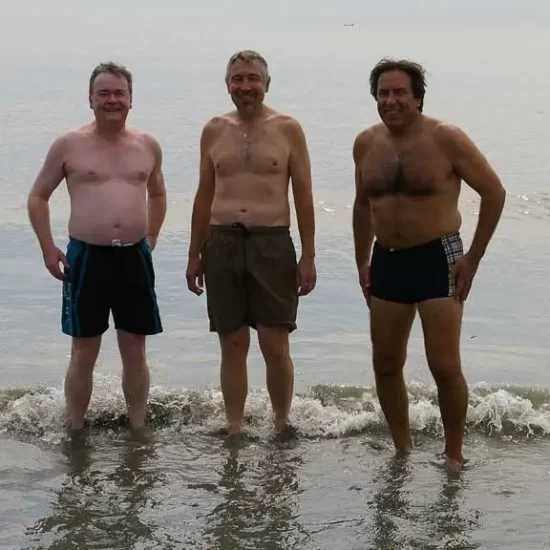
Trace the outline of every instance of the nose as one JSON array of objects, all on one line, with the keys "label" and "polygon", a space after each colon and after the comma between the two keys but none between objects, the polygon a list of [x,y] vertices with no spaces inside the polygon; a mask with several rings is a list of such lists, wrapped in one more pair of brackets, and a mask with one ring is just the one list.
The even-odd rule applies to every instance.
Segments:
[{"label": "nose", "polygon": [[394,93],[393,92],[389,92],[385,99],[385,103],[390,105],[396,103],[396,97]]}]

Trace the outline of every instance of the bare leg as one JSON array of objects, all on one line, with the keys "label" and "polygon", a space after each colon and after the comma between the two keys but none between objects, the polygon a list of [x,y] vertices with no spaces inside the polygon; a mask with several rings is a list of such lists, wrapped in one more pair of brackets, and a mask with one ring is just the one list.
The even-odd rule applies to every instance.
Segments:
[{"label": "bare leg", "polygon": [[93,373],[96,361],[99,354],[101,343],[101,336],[87,338],[72,338],[72,345],[70,363],[66,374],[64,387],[67,414],[73,431],[83,429],[85,416],[88,408],[93,388]]},{"label": "bare leg", "polygon": [[289,350],[289,334],[287,328],[274,328],[258,327],[258,335],[260,348],[266,363],[266,370],[267,386],[271,401],[274,415],[274,428],[277,433],[283,432],[289,425],[289,416],[293,394],[294,384],[294,370]]},{"label": "bare leg", "polygon": [[426,301],[418,306],[423,328],[427,360],[438,389],[438,398],[445,435],[445,454],[452,469],[458,469],[463,461],[462,450],[463,436],[468,404],[468,388],[461,369],[460,346],[460,338],[463,306],[453,298],[445,298]]},{"label": "bare leg", "polygon": [[146,423],[147,409],[147,404],[150,384],[149,371],[146,360],[146,353],[145,336],[118,330],[117,332],[118,344],[123,366],[122,381],[122,387],[128,409],[128,415],[131,428],[135,429],[139,429],[144,427]]},{"label": "bare leg", "polygon": [[247,359],[250,343],[250,332],[248,327],[243,327],[230,334],[219,336],[221,347],[221,384],[225,407],[228,426],[228,434],[233,435],[239,433],[242,427],[244,411],[248,388],[247,365]]},{"label": "bare leg", "polygon": [[383,412],[388,423],[395,447],[400,451],[412,447],[409,425],[408,398],[403,372],[407,354],[407,345],[416,310],[414,305],[402,304],[382,300],[372,297],[371,302],[371,335],[374,371],[378,398]]}]

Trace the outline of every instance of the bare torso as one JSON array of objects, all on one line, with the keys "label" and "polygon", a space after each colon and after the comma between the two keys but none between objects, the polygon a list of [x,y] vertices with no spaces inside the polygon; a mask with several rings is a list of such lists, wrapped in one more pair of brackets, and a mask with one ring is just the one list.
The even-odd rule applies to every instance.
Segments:
[{"label": "bare torso", "polygon": [[460,190],[460,179],[456,174],[451,163],[440,144],[437,133],[439,122],[423,116],[424,120],[420,132],[409,138],[401,140],[392,137],[382,123],[366,131],[364,153],[358,164],[361,177],[359,194],[370,200],[375,236],[382,246],[395,248],[415,246],[459,230],[461,223],[461,217],[457,207]]},{"label": "bare torso", "polygon": [[215,173],[215,193],[211,208],[211,225],[226,225],[234,223],[241,223],[248,226],[290,226],[290,210],[288,198],[290,145],[285,130],[285,125],[289,118],[266,107],[266,116],[250,125],[242,123],[233,112],[217,119],[217,133],[210,150],[210,154]]},{"label": "bare torso", "polygon": [[91,244],[111,244],[116,238],[124,244],[137,242],[145,236],[147,231],[147,208],[146,195],[147,183],[155,162],[154,153],[146,135],[135,130],[127,129],[124,134],[115,140],[109,141],[97,135],[90,125],[73,132],[67,136],[64,169],[71,202],[71,212],[68,229],[71,237],[79,239]]}]

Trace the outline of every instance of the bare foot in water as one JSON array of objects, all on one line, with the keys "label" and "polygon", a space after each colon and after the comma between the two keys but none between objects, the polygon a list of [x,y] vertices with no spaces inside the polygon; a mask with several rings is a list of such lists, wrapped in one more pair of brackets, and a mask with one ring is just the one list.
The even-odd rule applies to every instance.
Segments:
[{"label": "bare foot in water", "polygon": [[462,467],[462,462],[455,459],[452,459],[444,455],[444,457],[446,465],[450,472],[456,473],[460,471]]},{"label": "bare foot in water", "polygon": [[277,418],[274,422],[274,434],[277,439],[287,440],[293,438],[297,435],[297,431],[295,427],[291,425],[287,419],[277,420]]},{"label": "bare foot in water", "polygon": [[227,426],[227,435],[230,436],[235,436],[240,434],[242,429],[241,424],[239,423],[234,423],[230,422]]}]

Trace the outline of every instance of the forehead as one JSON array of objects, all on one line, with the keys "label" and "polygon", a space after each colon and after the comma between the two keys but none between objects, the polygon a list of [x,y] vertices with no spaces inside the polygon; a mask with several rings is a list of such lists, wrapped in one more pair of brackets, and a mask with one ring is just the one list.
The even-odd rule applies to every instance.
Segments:
[{"label": "forehead", "polygon": [[389,71],[381,74],[378,81],[378,89],[392,89],[407,88],[411,88],[411,80],[408,74],[402,71],[397,70],[393,71]]},{"label": "forehead", "polygon": [[228,72],[230,78],[236,76],[263,76],[265,68],[260,61],[256,60],[247,60],[237,59],[230,67]]},{"label": "forehead", "polygon": [[95,79],[93,83],[93,91],[104,90],[119,90],[121,89],[129,92],[129,88],[128,83],[125,77],[121,75],[117,75],[109,73],[100,73]]}]

